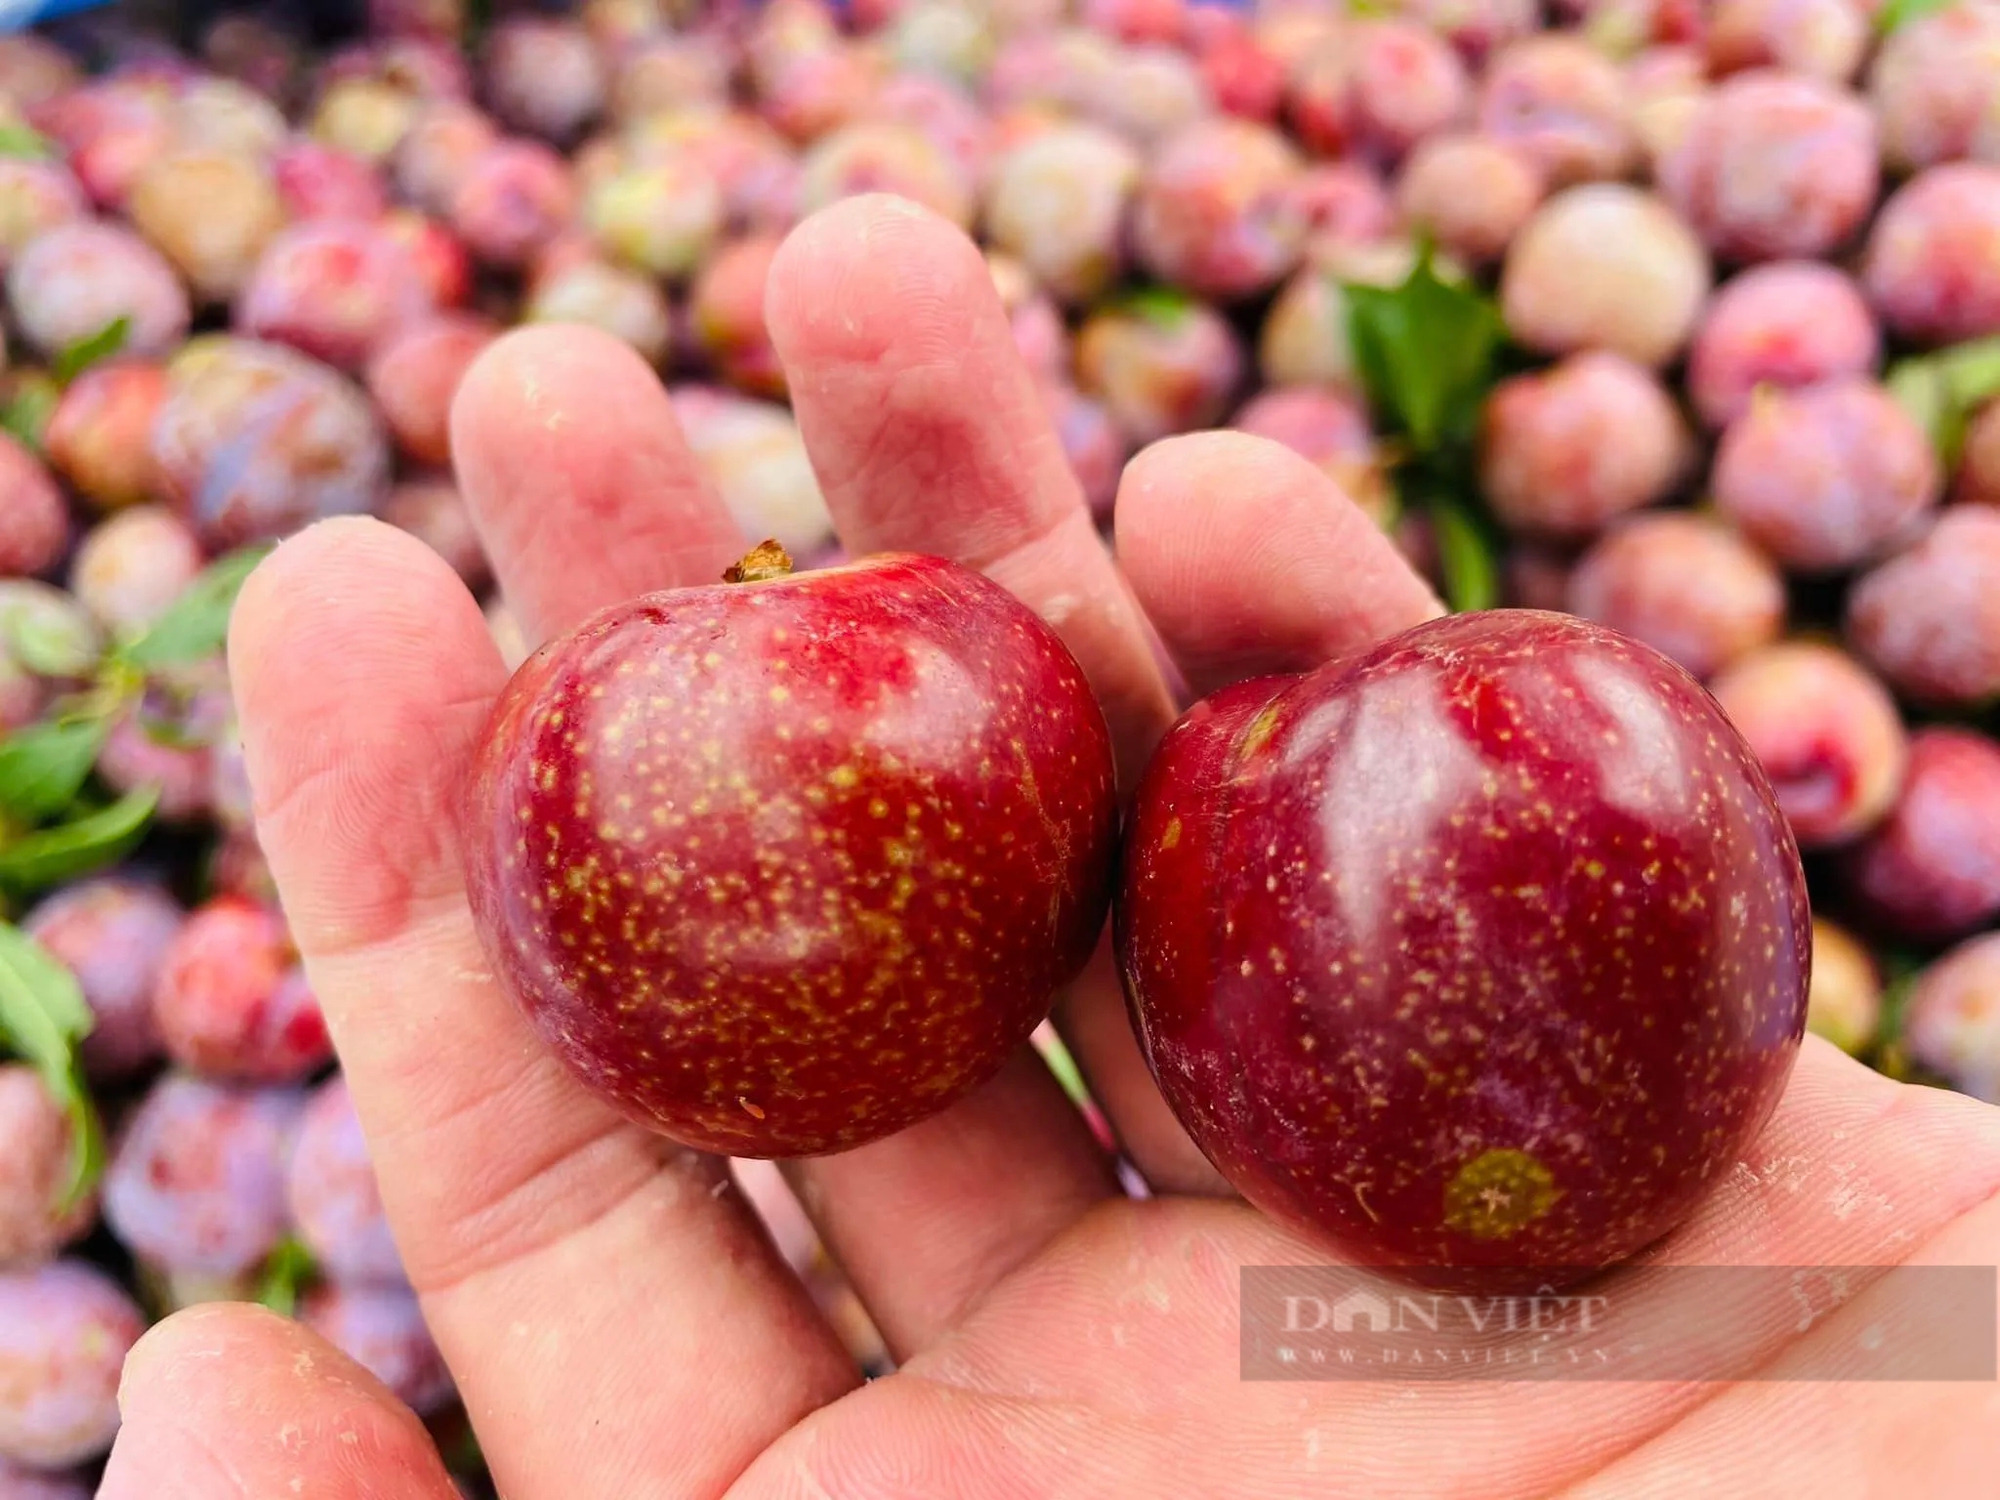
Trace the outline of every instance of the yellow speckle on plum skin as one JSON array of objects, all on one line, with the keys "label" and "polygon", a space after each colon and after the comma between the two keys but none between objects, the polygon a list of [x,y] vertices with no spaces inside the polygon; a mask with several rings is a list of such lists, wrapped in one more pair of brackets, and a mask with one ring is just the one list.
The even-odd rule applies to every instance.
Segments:
[{"label": "yellow speckle on plum skin", "polygon": [[1444,1189],[1444,1221],[1447,1227],[1482,1241],[1509,1237],[1547,1214],[1560,1195],[1547,1166],[1532,1154],[1513,1148],[1491,1148],[1463,1164]]}]

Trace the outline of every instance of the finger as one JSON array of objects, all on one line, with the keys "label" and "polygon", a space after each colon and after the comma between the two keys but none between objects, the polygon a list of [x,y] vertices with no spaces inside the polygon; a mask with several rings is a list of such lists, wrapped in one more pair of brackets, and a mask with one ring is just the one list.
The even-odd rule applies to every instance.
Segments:
[{"label": "finger", "polygon": [[1171,654],[1199,695],[1252,675],[1306,670],[1443,613],[1443,607],[1375,523],[1308,461],[1275,442],[1241,433],[1215,432],[1165,440],[1139,453],[1125,471],[1114,513],[1118,561]]},{"label": "finger", "polygon": [[252,1306],[217,1304],[181,1312],[150,1330],[126,1359],[120,1386],[122,1427],[98,1492],[99,1500],[252,1500],[299,1495],[325,1500],[459,1500],[423,1424],[370,1374],[303,1326]]},{"label": "finger", "polygon": [[654,373],[628,345],[594,329],[559,325],[526,328],[509,334],[484,351],[461,382],[452,411],[454,465],[501,585],[532,643],[569,628],[600,608],[646,592],[694,582],[713,582],[746,548],[727,509],[708,487]]},{"label": "finger", "polygon": [[390,528],[364,521],[324,524],[285,544],[249,581],[232,620],[230,651],[261,838],[347,1071],[406,1267],[503,1486],[513,1500],[644,1491],[715,1494],[778,1431],[852,1384],[855,1372],[710,1163],[622,1122],[575,1083],[495,987],[465,903],[455,831],[457,789],[504,673],[476,604],[430,549]]},{"label": "finger", "polygon": [[1034,1049],[1022,1048],[993,1080],[959,1105],[885,1141],[838,1156],[788,1164],[787,1173],[830,1250],[857,1288],[892,1353],[899,1361],[932,1343],[953,1326],[989,1287],[1027,1260],[1089,1209],[1118,1192],[1110,1166]]},{"label": "finger", "polygon": [[[1193,692],[1205,693],[1247,674],[1304,670],[1437,614],[1442,608],[1371,521],[1314,466],[1278,444],[1241,434],[1217,432],[1166,440],[1143,451],[1126,470],[1114,515],[1118,565]],[[1056,1021],[1127,1152],[1154,1187],[1163,1192],[1212,1194],[1229,1190],[1171,1113],[1152,1080],[1131,1027],[1108,949],[1058,1003]]]},{"label": "finger", "polygon": [[[743,542],[692,474],[667,398],[649,371],[620,345],[557,329],[503,340],[467,377],[455,407],[457,451],[468,494],[509,597],[529,600],[529,632],[538,638],[569,628],[600,606],[647,590],[716,581],[722,562],[740,553]],[[848,1232],[857,1224],[874,1225],[904,1249],[860,1290],[893,1347],[906,1349],[930,1338],[989,1274],[997,1274],[1111,1186],[1099,1153],[1028,1051],[1021,1059],[971,1101],[876,1151],[860,1150],[796,1176],[834,1253],[857,1268],[875,1265],[868,1239]],[[1002,1130],[1011,1136],[1015,1151],[1005,1175],[949,1169],[959,1144],[986,1141]],[[607,472],[614,453],[656,448],[649,467],[684,481],[640,487]],[[678,551],[643,544],[663,535],[682,539]]]},{"label": "finger", "polygon": [[1045,617],[1075,653],[1106,711],[1128,785],[1171,720],[1171,704],[1132,597],[1097,537],[1087,509],[1030,375],[1020,359],[985,262],[970,240],[943,220],[902,200],[876,196],[846,200],[813,216],[789,236],[768,273],[766,318],[821,485],[849,553],[902,549],[945,556],[991,575]]}]

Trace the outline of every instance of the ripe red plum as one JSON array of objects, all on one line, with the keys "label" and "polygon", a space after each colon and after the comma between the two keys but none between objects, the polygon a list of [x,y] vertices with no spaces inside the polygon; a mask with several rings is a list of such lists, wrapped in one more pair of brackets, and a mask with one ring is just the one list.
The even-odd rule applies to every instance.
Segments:
[{"label": "ripe red plum", "polygon": [[331,1045],[317,1001],[304,981],[283,922],[275,911],[237,897],[216,897],[192,912],[163,959],[154,994],[155,1015],[168,1055],[179,1064],[206,1077],[254,1083],[290,1083],[304,1078],[331,1060]]},{"label": "ripe red plum", "polygon": [[1888,817],[1852,852],[1846,871],[1863,911],[1896,934],[1918,940],[1942,940],[1967,933],[2000,917],[2000,745],[1970,729],[1932,725],[1911,734],[1904,784]]},{"label": "ripe red plum", "polygon": [[235,322],[239,332],[289,345],[345,371],[358,372],[385,340],[429,311],[432,303],[405,246],[387,235],[377,223],[351,220],[321,220],[289,227],[274,238],[263,253],[236,303]]},{"label": "ripe red plum", "polygon": [[725,245],[707,261],[692,289],[689,316],[692,333],[704,356],[727,382],[752,394],[776,398],[785,394],[785,377],[769,338],[762,308],[769,269],[782,240],[777,235],[754,235]]}]

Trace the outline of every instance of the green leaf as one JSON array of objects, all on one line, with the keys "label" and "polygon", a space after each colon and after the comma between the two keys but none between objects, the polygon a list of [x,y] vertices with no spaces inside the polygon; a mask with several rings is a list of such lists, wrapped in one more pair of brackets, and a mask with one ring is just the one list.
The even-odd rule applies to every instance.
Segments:
[{"label": "green leaf", "polygon": [[1044,1063],[1072,1102],[1080,1107],[1091,1102],[1089,1092],[1078,1065],[1066,1046],[1051,1032],[1037,1035],[1035,1042]]},{"label": "green leaf", "polygon": [[1357,370],[1376,413],[1407,435],[1416,457],[1430,457],[1450,444],[1469,441],[1484,396],[1492,384],[1505,327],[1492,300],[1470,285],[1440,278],[1429,246],[1423,246],[1407,278],[1389,289],[1353,281],[1344,285]]},{"label": "green leaf", "polygon": [[94,620],[73,597],[48,584],[28,579],[0,579],[0,650],[9,653],[18,664],[39,676],[54,678],[79,678],[89,675],[104,654],[101,634]]},{"label": "green leaf", "polygon": [[1434,499],[1427,508],[1434,531],[1447,602],[1453,611],[1460,613],[1491,609],[1497,604],[1499,595],[1498,576],[1493,554],[1477,520],[1467,508],[1452,500]]},{"label": "green leaf", "polygon": [[317,1264],[310,1250],[296,1238],[286,1237],[271,1253],[260,1272],[254,1301],[286,1318],[294,1315],[301,1290],[312,1283],[319,1274]]},{"label": "green leaf", "polygon": [[272,548],[261,544],[229,554],[208,566],[153,626],[121,653],[128,664],[147,669],[198,661],[224,648],[230,615],[243,583]]},{"label": "green leaf", "polygon": [[2000,398],[2000,336],[1965,343],[1933,353],[1902,359],[1889,370],[1885,383],[1890,392],[1923,429],[1947,470],[1958,464],[1968,426],[1975,413],[1988,402]]},{"label": "green leaf", "polygon": [[22,444],[38,452],[42,449],[43,434],[59,398],[59,390],[51,380],[23,377],[11,383],[7,400],[0,407],[0,427]]},{"label": "green leaf", "polygon": [[83,337],[59,351],[52,365],[52,372],[57,382],[66,385],[91,366],[115,356],[124,349],[130,337],[132,321],[129,315],[121,314],[93,334]]},{"label": "green leaf", "polygon": [[28,126],[20,124],[0,124],[0,157],[22,158],[38,160],[51,159],[56,153],[49,140]]},{"label": "green leaf", "polygon": [[109,727],[102,717],[34,724],[0,739],[0,810],[28,823],[37,823],[59,814],[71,804],[89,776]]},{"label": "green leaf", "polygon": [[45,1085],[64,1107],[72,1126],[72,1168],[61,1205],[65,1210],[88,1192],[102,1170],[105,1152],[102,1126],[84,1083],[77,1048],[94,1027],[94,1019],[74,976],[43,947],[13,925],[0,922],[0,1041],[35,1068]]},{"label": "green leaf", "polygon": [[91,873],[123,858],[141,840],[158,801],[158,788],[146,787],[133,791],[111,805],[64,823],[22,835],[0,847],[0,885],[19,892],[35,892]]},{"label": "green leaf", "polygon": [[1877,24],[1882,34],[1887,35],[1916,20],[1954,4],[1957,0],[1889,0],[1878,15]]},{"label": "green leaf", "polygon": [[1951,399],[1968,412],[2000,396],[2000,335],[1953,346],[1933,356],[1941,370],[1944,385]]},{"label": "green leaf", "polygon": [[1170,328],[1185,319],[1193,304],[1185,293],[1162,287],[1148,287],[1131,292],[1122,299],[1121,309],[1150,323]]}]

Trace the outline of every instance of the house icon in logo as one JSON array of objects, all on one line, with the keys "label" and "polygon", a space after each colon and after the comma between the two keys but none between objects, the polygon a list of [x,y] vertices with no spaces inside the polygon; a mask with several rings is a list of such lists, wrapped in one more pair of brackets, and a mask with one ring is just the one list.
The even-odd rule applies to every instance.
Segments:
[{"label": "house icon in logo", "polygon": [[1331,1305],[1331,1321],[1333,1332],[1348,1333],[1355,1331],[1357,1323],[1365,1323],[1365,1331],[1372,1333],[1390,1332],[1393,1327],[1392,1309],[1384,1298],[1366,1290],[1356,1289]]}]

